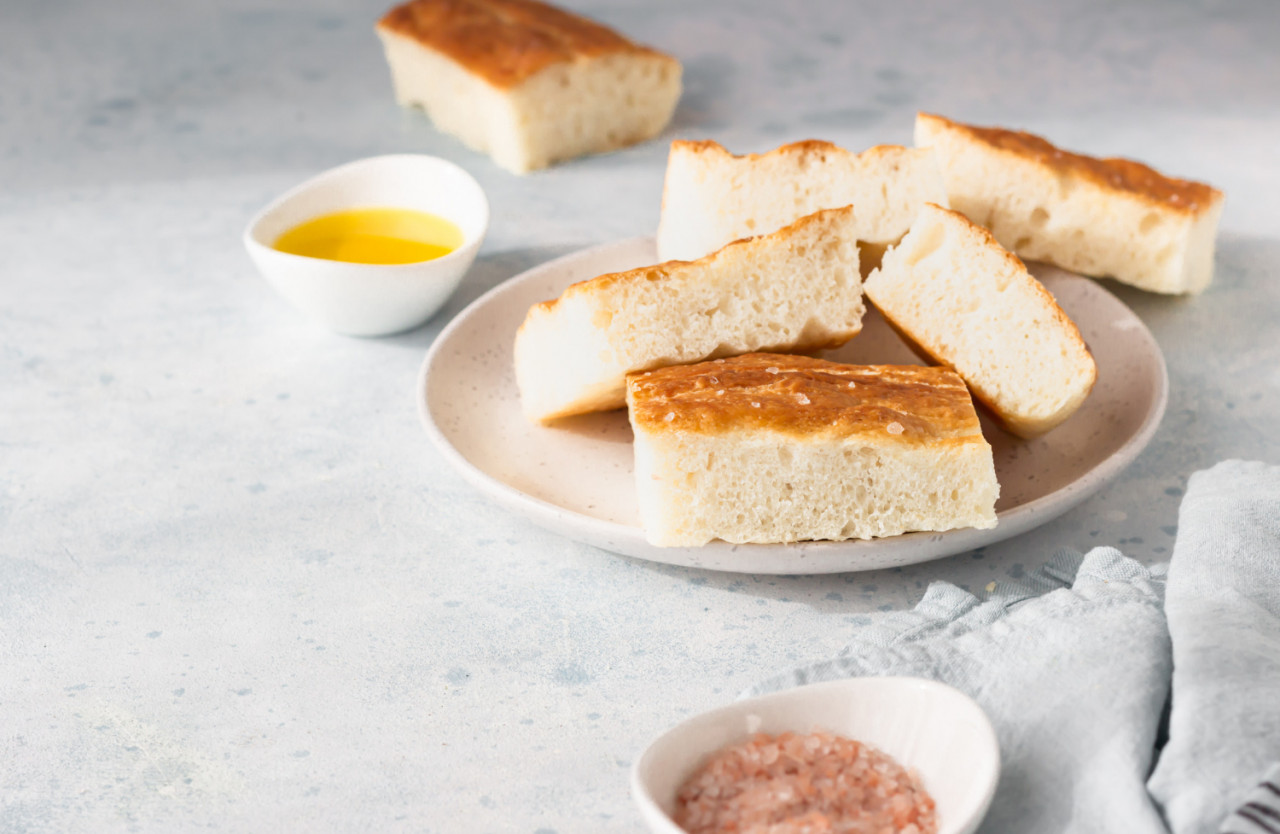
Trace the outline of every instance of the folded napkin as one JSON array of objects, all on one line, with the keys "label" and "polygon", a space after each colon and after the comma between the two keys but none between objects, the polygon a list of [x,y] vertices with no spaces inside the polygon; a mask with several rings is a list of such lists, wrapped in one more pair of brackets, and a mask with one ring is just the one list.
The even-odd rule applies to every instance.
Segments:
[{"label": "folded napkin", "polygon": [[1276,834],[1280,829],[1280,763],[1271,767],[1261,782],[1248,793],[1219,829],[1222,834]]},{"label": "folded napkin", "polygon": [[[745,696],[849,676],[904,675],[936,679],[966,692],[984,707],[998,734],[1002,758],[1001,782],[981,831],[988,834],[1125,832],[1129,834],[1209,834],[1219,828],[1231,834],[1280,834],[1280,785],[1266,782],[1268,765],[1280,756],[1280,468],[1230,461],[1192,478],[1181,511],[1179,534],[1168,576],[1167,620],[1165,566],[1148,569],[1111,548],[1096,548],[1085,555],[1063,550],[1027,581],[996,585],[984,601],[948,583],[933,583],[915,610],[867,616],[838,657],[796,668],[754,686]],[[1160,723],[1172,682],[1172,705],[1166,746],[1148,787]]]},{"label": "folded napkin", "polygon": [[863,675],[902,675],[936,679],[966,692],[986,710],[998,735],[1002,759],[1001,779],[982,832],[1017,834],[1061,832],[1163,832],[1160,816],[1144,789],[1171,670],[1169,638],[1161,608],[1163,579],[1111,548],[1097,548],[1085,556],[1065,550],[1022,583],[997,586],[986,602],[949,583],[932,583],[916,609],[870,617],[837,658],[800,668],[761,683],[747,693],[753,695],[808,683]]},{"label": "folded napkin", "polygon": [[[1246,795],[1264,780],[1270,765],[1280,762],[1280,467],[1228,460],[1191,477],[1180,509],[1178,533],[1168,573],[1166,610],[1173,648],[1172,705],[1167,742],[1149,786],[1174,834],[1213,832],[1236,807],[1246,823],[1251,813],[1272,827],[1257,829],[1280,833],[1280,794],[1265,804],[1267,790],[1251,801]],[[1250,831],[1237,821],[1233,830]],[[1262,800],[1261,807],[1241,807]]]}]

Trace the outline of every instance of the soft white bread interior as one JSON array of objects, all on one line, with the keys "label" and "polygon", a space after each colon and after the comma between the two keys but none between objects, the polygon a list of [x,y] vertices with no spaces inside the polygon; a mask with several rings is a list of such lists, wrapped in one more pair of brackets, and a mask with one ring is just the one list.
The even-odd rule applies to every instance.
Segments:
[{"label": "soft white bread interior", "polygon": [[761,155],[735,156],[713,141],[674,141],[669,154],[657,240],[660,259],[694,259],[714,251],[734,240],[773,231],[817,210],[853,204],[859,221],[858,240],[878,244],[897,242],[907,230],[922,203],[929,202],[946,205],[947,197],[939,169],[930,152],[896,146],[878,146],[857,154],[823,141],[807,141],[786,145]]},{"label": "soft white bread interior", "polygon": [[574,414],[622,407],[625,401],[625,377],[628,372],[761,350],[806,351],[841,345],[859,333],[864,312],[852,207],[816,212],[772,234],[736,242],[707,257],[693,262],[673,261],[620,273],[605,275],[570,286],[559,299],[532,306],[516,335],[514,353],[515,374],[525,415],[532,421],[545,421]]},{"label": "soft white bread interior", "polygon": [[1113,278],[1143,289],[1168,294],[1199,293],[1212,279],[1215,239],[1223,202],[1223,193],[1205,184],[1166,177],[1141,163],[1117,158],[1100,159],[1062,151],[1040,137],[1028,133],[964,125],[924,112],[916,116],[915,145],[935,150],[952,207],[991,231],[1000,243],[1023,258],[1044,261],[1091,276]]},{"label": "soft white bread interior", "polygon": [[499,166],[516,173],[525,173],[571,157],[621,148],[656,136],[669,122],[681,92],[681,65],[671,56],[634,44],[609,28],[535,0],[413,0],[391,10],[375,28],[383,43],[398,102],[423,107],[437,128],[458,138],[474,150],[488,153]]},{"label": "soft white bread interior", "polygon": [[629,414],[635,437],[635,472],[641,517],[648,541],[657,546],[698,546],[717,538],[736,543],[767,543],[890,536],[912,531],[940,531],[963,527],[994,528],[998,490],[991,449],[984,438],[965,382],[947,368],[908,366],[850,366],[799,356],[752,354],[733,358],[633,374],[628,377]]},{"label": "soft white bread interior", "polygon": [[956,212],[927,204],[902,242],[885,254],[880,267],[868,277],[864,291],[888,322],[928,359],[954,368],[970,387],[975,397],[989,407],[1012,433],[1029,438],[1045,433],[1069,417],[1084,402],[1096,379],[1096,365],[1077,328],[1046,289],[1026,269],[1022,262],[998,244],[991,234]]}]

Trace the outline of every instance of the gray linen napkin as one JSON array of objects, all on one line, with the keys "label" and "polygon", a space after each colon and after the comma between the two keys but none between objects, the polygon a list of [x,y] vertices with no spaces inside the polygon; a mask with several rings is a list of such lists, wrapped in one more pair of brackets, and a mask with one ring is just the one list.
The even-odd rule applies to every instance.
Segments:
[{"label": "gray linen napkin", "polygon": [[1221,834],[1277,834],[1280,830],[1280,764],[1276,764],[1268,771],[1261,782],[1245,795],[1244,800],[1226,820],[1220,829]]},{"label": "gray linen napkin", "polygon": [[932,583],[914,610],[869,616],[837,659],[811,664],[762,682],[744,694],[754,695],[809,683],[853,676],[901,675],[933,678],[963,690],[984,707],[996,730],[1003,760],[1000,784],[982,829],[985,834],[1050,834],[1054,832],[1156,834],[1165,828],[1144,787],[1171,672],[1169,638],[1161,608],[1163,579],[1112,548],[1096,548],[1085,556],[1066,550],[1026,581],[996,587],[986,602],[949,583]]},{"label": "gray linen napkin", "polygon": [[[915,610],[868,616],[838,658],[805,666],[759,683],[746,696],[813,682],[862,675],[912,675],[940,680],[967,692],[985,708],[997,731],[1003,760],[1001,782],[981,831],[985,834],[1103,832],[1197,834],[1280,834],[1280,659],[1280,467],[1231,460],[1192,476],[1181,508],[1178,537],[1165,584],[1164,565],[1149,570],[1111,548],[1098,548],[1083,557],[1064,550],[1024,585],[998,585],[985,602],[948,583],[933,583]],[[1172,703],[1167,742],[1148,784],[1157,727],[1171,685]]]},{"label": "gray linen napkin", "polygon": [[[1215,831],[1233,809],[1248,804],[1247,794],[1263,781],[1269,766],[1280,761],[1280,467],[1253,462],[1227,461],[1191,477],[1180,510],[1178,534],[1168,573],[1166,611],[1173,649],[1172,707],[1168,739],[1148,786],[1174,834],[1198,834]],[[1240,808],[1243,821],[1251,814],[1280,833],[1280,815],[1269,817],[1267,805]]]}]

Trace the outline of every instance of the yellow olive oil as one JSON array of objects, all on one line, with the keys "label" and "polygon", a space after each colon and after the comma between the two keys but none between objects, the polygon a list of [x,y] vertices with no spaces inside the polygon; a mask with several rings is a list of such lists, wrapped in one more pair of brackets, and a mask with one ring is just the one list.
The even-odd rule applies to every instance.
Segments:
[{"label": "yellow olive oil", "polygon": [[432,260],[453,251],[463,244],[463,234],[455,224],[439,216],[414,210],[395,208],[356,208],[324,215],[305,222],[284,233],[275,241],[274,248],[282,252],[314,258],[365,264],[403,264]]}]

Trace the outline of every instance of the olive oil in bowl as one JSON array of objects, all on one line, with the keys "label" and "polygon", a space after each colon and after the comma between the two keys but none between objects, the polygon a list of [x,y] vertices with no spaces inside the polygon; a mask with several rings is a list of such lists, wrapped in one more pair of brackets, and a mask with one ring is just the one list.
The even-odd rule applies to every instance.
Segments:
[{"label": "olive oil in bowl", "polygon": [[349,209],[316,217],[286,231],[273,243],[273,248],[289,254],[350,263],[388,265],[415,263],[433,260],[453,252],[463,244],[463,232],[452,222],[434,214],[408,209],[378,207]]},{"label": "olive oil in bowl", "polygon": [[251,220],[242,235],[246,250],[266,281],[289,303],[330,330],[352,336],[380,336],[403,332],[419,326],[443,307],[474,262],[489,226],[489,207],[482,188],[464,169],[443,159],[419,154],[393,154],[357,160],[315,175],[269,203]]}]

